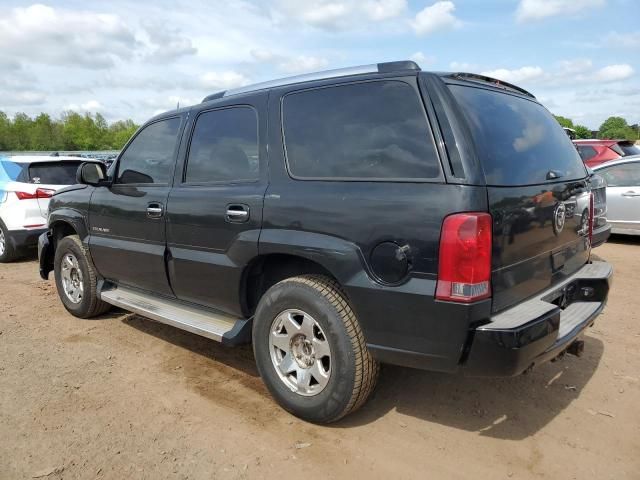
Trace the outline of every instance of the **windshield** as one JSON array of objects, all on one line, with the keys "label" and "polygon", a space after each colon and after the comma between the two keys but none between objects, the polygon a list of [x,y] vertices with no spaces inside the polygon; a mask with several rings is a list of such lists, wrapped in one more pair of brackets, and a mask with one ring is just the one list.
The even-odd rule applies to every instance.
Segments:
[{"label": "windshield", "polygon": [[556,181],[565,181],[583,178],[587,175],[584,165],[576,149],[563,129],[549,112],[540,104],[515,95],[468,86],[449,85],[450,90],[461,106],[468,121],[484,172],[487,185],[503,186],[530,185]]}]

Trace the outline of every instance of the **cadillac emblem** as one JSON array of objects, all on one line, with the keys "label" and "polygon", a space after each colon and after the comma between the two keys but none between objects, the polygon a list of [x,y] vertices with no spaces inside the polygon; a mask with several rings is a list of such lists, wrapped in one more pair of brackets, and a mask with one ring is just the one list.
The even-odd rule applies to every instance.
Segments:
[{"label": "cadillac emblem", "polygon": [[566,219],[566,206],[561,201],[557,206],[554,212],[553,225],[554,232],[557,236],[561,233],[565,225]]}]

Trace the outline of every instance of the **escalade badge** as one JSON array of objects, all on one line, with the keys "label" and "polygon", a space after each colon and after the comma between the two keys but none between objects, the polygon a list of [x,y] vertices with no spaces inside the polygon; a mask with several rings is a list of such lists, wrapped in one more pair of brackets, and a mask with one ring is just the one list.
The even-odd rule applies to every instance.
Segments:
[{"label": "escalade badge", "polygon": [[559,235],[562,231],[564,227],[566,219],[566,207],[563,203],[559,203],[555,210],[554,215],[553,228],[556,235]]}]

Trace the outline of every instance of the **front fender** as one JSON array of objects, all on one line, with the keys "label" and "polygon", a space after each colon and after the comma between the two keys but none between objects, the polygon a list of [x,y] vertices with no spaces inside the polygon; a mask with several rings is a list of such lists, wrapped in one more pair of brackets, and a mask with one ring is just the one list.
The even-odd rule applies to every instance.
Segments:
[{"label": "front fender", "polygon": [[51,212],[48,219],[49,231],[53,231],[61,224],[68,224],[78,235],[83,243],[87,244],[87,238],[89,234],[88,227],[85,214],[77,210],[69,208],[60,208]]}]

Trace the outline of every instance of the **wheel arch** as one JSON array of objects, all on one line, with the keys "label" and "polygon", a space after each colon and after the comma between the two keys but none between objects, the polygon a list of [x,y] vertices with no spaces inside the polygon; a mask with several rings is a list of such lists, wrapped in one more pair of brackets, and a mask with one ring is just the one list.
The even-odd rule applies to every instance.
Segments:
[{"label": "wheel arch", "polygon": [[262,295],[272,286],[283,279],[306,274],[320,274],[336,281],[341,287],[345,287],[358,278],[360,282],[364,278],[369,279],[364,260],[360,251],[356,245],[343,239],[318,233],[284,229],[262,229],[259,242],[259,254],[248,263],[243,272],[240,291],[243,312],[248,316],[252,316]]},{"label": "wheel arch", "polygon": [[260,300],[266,291],[277,283],[287,278],[308,274],[317,274],[325,276],[337,281],[336,277],[326,268],[318,262],[302,256],[284,253],[271,253],[257,256],[248,264],[243,273],[241,288],[242,310],[248,318],[253,315]]},{"label": "wheel arch", "polygon": [[51,213],[49,217],[49,229],[52,234],[52,237],[54,241],[54,248],[58,241],[68,235],[78,235],[83,243],[86,243],[88,235],[88,230],[86,225],[85,216],[81,213],[75,210],[64,208]]}]

